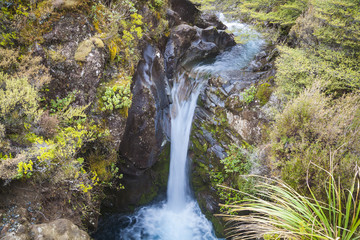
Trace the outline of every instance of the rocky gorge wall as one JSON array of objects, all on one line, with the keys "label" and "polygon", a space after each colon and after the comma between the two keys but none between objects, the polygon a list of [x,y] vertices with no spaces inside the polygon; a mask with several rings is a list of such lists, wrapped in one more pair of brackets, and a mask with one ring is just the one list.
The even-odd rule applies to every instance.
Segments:
[{"label": "rocky gorge wall", "polygon": [[[1,183],[6,185],[1,187],[0,207],[2,216],[1,235],[10,239],[23,235],[26,239],[33,230],[28,227],[32,224],[48,223],[50,229],[53,221],[63,217],[90,231],[96,230],[99,214],[98,210],[101,202],[103,211],[128,211],[135,207],[149,202],[166,189],[169,165],[169,132],[170,128],[169,107],[171,100],[169,96],[173,78],[181,68],[189,68],[194,63],[209,57],[216,55],[228,47],[235,45],[234,37],[224,31],[225,27],[214,16],[201,13],[188,1],[173,0],[169,4],[171,8],[167,10],[167,19],[169,23],[169,36],[164,36],[156,41],[149,39],[140,42],[137,47],[142,53],[142,57],[136,68],[131,84],[132,104],[128,111],[104,111],[99,109],[103,108],[102,96],[105,85],[117,79],[124,80],[121,73],[114,63],[111,45],[107,38],[99,37],[99,28],[85,10],[81,12],[80,7],[88,7],[87,3],[76,1],[43,1],[37,7],[43,11],[49,11],[43,21],[52,26],[38,36],[40,40],[30,44],[33,56],[41,57],[41,63],[48,68],[51,80],[42,94],[46,104],[53,105],[51,99],[59,101],[73,95],[71,106],[86,109],[86,113],[81,114],[102,126],[106,126],[109,133],[108,137],[86,143],[81,149],[76,149],[75,162],[70,163],[79,166],[76,159],[84,159],[89,169],[96,169],[99,178],[107,178],[105,172],[110,171],[114,174],[124,174],[121,183],[126,190],[116,190],[105,186],[97,189],[105,192],[105,200],[95,199],[84,190],[75,189],[82,184],[67,178],[59,184],[54,180],[47,180],[43,176],[31,182],[8,178],[17,174],[19,162],[28,159],[35,159],[33,153],[20,146],[17,151],[27,153],[0,163]],[[151,16],[149,9],[144,7],[141,14],[148,17],[148,21],[156,26],[161,21]],[[60,227],[65,231],[71,232],[72,226],[64,224],[68,227]],[[56,179],[60,177],[54,174],[46,177]],[[113,165],[120,169],[115,171]],[[52,146],[45,145],[48,150]]]},{"label": "rocky gorge wall", "polygon": [[[74,93],[74,98],[71,104],[74,108],[81,107],[87,110],[81,114],[97,124],[100,134],[108,131],[108,136],[87,142],[71,156],[71,168],[80,166],[77,160],[84,161],[85,171],[91,172],[96,171],[99,178],[105,182],[110,172],[115,181],[96,187],[92,181],[93,175],[88,178],[89,185],[98,191],[96,199],[85,190],[78,189],[81,184],[75,179],[67,178],[59,184],[55,181],[62,172],[53,173],[45,179],[39,178],[30,183],[24,180],[8,178],[17,174],[19,162],[25,159],[37,159],[29,147],[16,144],[17,153],[25,152],[7,161],[0,161],[0,193],[1,235],[8,239],[21,236],[27,239],[29,235],[33,235],[43,227],[38,224],[47,223],[44,232],[74,233],[70,239],[80,235],[86,239],[82,231],[66,221],[54,222],[58,219],[67,219],[90,232],[97,228],[100,205],[102,213],[123,212],[130,211],[139,206],[148,203],[165,192],[168,179],[170,152],[170,93],[174,78],[181,71],[191,71],[192,66],[202,60],[211,58],[236,44],[233,35],[225,31],[226,27],[216,16],[200,12],[189,0],[170,0],[165,18],[158,18],[148,6],[140,7],[140,11],[146,20],[154,29],[161,28],[161,22],[166,18],[168,29],[161,30],[161,37],[155,39],[147,36],[139,40],[135,50],[141,53],[141,58],[134,68],[131,83],[132,107],[115,111],[103,110],[105,89],[113,88],[112,82],[129,83],[129,78],[118,65],[123,59],[115,60],[116,54],[125,50],[112,47],[116,39],[109,41],[112,36],[102,37],[100,28],[89,14],[78,7],[89,7],[80,1],[44,1],[38,6],[51,9],[39,22],[49,20],[51,27],[42,33],[38,41],[31,42],[30,48],[33,56],[40,57],[41,63],[48,68],[51,80],[42,93],[46,105],[53,105],[53,100],[66,99]],[[259,86],[272,83],[273,69],[273,60],[277,50],[269,47],[259,54],[248,68],[234,73],[235,78],[230,81],[213,76],[209,76],[208,82],[201,94],[195,114],[191,138],[190,155],[192,159],[192,186],[200,206],[207,217],[213,221],[218,232],[222,232],[220,220],[212,216],[219,211],[219,197],[216,192],[209,172],[223,168],[220,160],[227,156],[228,145],[235,143],[240,145],[244,142],[251,144],[261,143],[262,133],[267,123],[270,106],[276,104],[276,99],[271,98],[268,92],[249,105],[243,103],[240,93],[252,84]],[[41,135],[44,130],[34,125],[35,133]],[[115,188],[110,184],[122,186],[126,189]]]},{"label": "rocky gorge wall", "polygon": [[[120,193],[105,201],[109,208],[114,205],[123,210],[149,202],[156,196],[165,192],[167,181],[169,161],[170,118],[169,107],[171,103],[170,94],[173,79],[180,69],[186,68],[199,61],[218,54],[227,48],[236,44],[232,35],[222,30],[217,30],[216,25],[224,28],[216,17],[210,17],[206,15],[201,16],[194,6],[188,2],[181,3],[175,0],[172,4],[172,10],[167,11],[171,29],[170,35],[163,52],[157,47],[148,45],[144,52],[143,59],[138,66],[134,79],[132,90],[133,94],[133,103],[130,109],[124,136],[119,149],[121,166],[124,176],[123,182],[125,187],[125,193]],[[182,20],[181,13],[191,11],[196,12],[203,28],[196,26],[196,22],[187,22]]]}]

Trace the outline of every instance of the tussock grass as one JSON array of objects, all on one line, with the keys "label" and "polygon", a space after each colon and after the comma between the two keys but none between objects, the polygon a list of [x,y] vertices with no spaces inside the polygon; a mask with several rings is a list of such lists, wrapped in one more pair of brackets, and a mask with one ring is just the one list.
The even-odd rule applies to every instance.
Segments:
[{"label": "tussock grass", "polygon": [[260,183],[255,186],[255,195],[244,193],[247,197],[243,200],[233,205],[226,205],[230,210],[229,215],[222,215],[227,222],[227,236],[231,239],[253,239],[257,238],[272,239],[311,239],[316,240],[320,239],[333,240],[355,240],[360,239],[360,169],[358,166],[354,172],[352,183],[350,189],[342,189],[339,183],[330,172],[323,169],[329,176],[326,185],[327,201],[323,202],[317,199],[309,186],[312,197],[309,198],[301,195],[288,185],[280,180],[272,180],[264,177],[256,176],[251,177],[261,178]]}]

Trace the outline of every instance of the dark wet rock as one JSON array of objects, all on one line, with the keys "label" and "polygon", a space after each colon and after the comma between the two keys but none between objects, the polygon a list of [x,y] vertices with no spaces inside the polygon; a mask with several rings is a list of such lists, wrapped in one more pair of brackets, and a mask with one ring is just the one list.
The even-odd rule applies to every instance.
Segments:
[{"label": "dark wet rock", "polygon": [[164,56],[165,57],[166,75],[169,79],[173,78],[174,73],[182,67],[187,65],[207,58],[211,56],[215,56],[228,47],[234,46],[236,44],[232,34],[229,34],[224,31],[220,31],[213,27],[209,27],[205,29],[190,26],[186,24],[181,24],[173,29],[171,32],[170,38],[167,44]]},{"label": "dark wet rock", "polygon": [[175,11],[176,11],[183,21],[193,24],[198,16],[200,15],[200,11],[195,7],[195,5],[188,0],[170,0],[171,9]]},{"label": "dark wet rock", "polygon": [[181,24],[181,18],[178,13],[170,9],[167,9],[167,19],[169,23],[169,27],[171,28],[173,27]]},{"label": "dark wet rock", "polygon": [[[132,89],[133,96],[131,109],[130,108],[123,140],[120,145],[120,156],[125,162],[126,169],[130,169],[124,173],[135,175],[139,175],[143,171],[155,164],[166,140],[169,139],[170,132],[169,103],[167,84],[167,80],[165,74],[163,60],[159,51],[149,45],[144,52],[144,60],[139,65],[133,81],[134,85]],[[134,172],[134,168],[139,170]]]},{"label": "dark wet rock", "polygon": [[200,16],[196,19],[195,24],[197,26],[201,28],[206,28],[210,26],[214,26],[215,27],[219,30],[226,30],[227,28],[218,18],[215,14],[208,13],[202,12]]}]

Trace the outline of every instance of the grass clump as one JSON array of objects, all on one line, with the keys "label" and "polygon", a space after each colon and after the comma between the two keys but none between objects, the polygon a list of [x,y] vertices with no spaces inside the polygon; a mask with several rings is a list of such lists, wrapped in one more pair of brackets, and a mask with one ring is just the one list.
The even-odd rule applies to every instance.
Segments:
[{"label": "grass clump", "polygon": [[342,188],[334,177],[331,172],[323,170],[328,175],[328,180],[325,188],[327,195],[326,201],[322,202],[313,192],[310,187],[311,199],[300,194],[284,182],[275,180],[271,183],[261,182],[255,186],[255,194],[245,194],[248,196],[238,204],[232,205],[228,205],[231,213],[240,214],[235,216],[224,216],[230,226],[227,230],[228,237],[232,239],[252,239],[256,238],[273,239],[294,239],[311,240],[330,239],[353,240],[360,239],[359,231],[360,229],[360,191],[359,168],[355,169],[349,189]]}]

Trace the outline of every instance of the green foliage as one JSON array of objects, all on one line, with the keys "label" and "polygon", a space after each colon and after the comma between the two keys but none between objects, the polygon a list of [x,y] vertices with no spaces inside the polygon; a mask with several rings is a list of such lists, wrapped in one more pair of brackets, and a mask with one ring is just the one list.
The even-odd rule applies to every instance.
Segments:
[{"label": "green foliage", "polygon": [[127,85],[119,85],[121,86],[116,85],[112,87],[107,87],[103,96],[102,97],[103,102],[104,106],[101,110],[104,111],[112,111],[118,109],[126,108],[127,110],[131,105],[131,96],[132,98],[130,87],[130,83],[125,84]]},{"label": "green foliage", "polygon": [[244,153],[244,149],[239,147],[235,145],[230,145],[228,150],[227,153],[227,157],[219,161],[224,165],[224,169],[226,173],[233,173],[242,174],[249,173],[251,169],[252,165],[250,161],[245,161],[244,163],[244,159],[246,159],[246,153]]},{"label": "green foliage", "polygon": [[[360,97],[354,93],[335,101],[321,93],[318,88],[314,87],[301,94],[296,98],[288,103],[283,111],[275,118],[275,122],[270,132],[272,153],[272,165],[274,173],[280,173],[283,180],[295,189],[303,194],[309,194],[307,191],[307,181],[315,185],[325,182],[325,175],[318,169],[308,169],[309,164],[313,163],[323,167],[329,170],[332,163],[334,164],[334,174],[335,178],[341,177],[343,186],[348,186],[349,181],[347,173],[359,163],[360,159],[357,153],[360,149],[360,137],[359,133],[360,125]],[[319,197],[326,195],[323,193],[317,193]],[[314,190],[322,191],[314,187]],[[332,158],[332,162],[328,160]]]},{"label": "green foliage", "polygon": [[[219,161],[223,164],[223,169],[220,171],[209,171],[212,184],[217,190],[217,193],[222,202],[228,203],[233,202],[240,201],[244,196],[244,195],[229,188],[235,188],[241,189],[245,192],[251,192],[254,184],[253,179],[242,178],[242,175],[249,174],[254,164],[252,157],[252,154],[254,151],[249,145],[247,150],[245,145],[241,147],[234,145],[230,145],[225,158]],[[227,212],[227,207],[222,207],[220,211]],[[228,188],[221,187],[226,185]]]},{"label": "green foliage", "polygon": [[26,78],[14,78],[0,72],[0,119],[7,129],[12,128],[22,128],[25,122],[31,123],[34,120],[38,119],[41,113],[38,109],[38,99],[39,101],[38,93],[35,88],[30,85]]},{"label": "green foliage", "polygon": [[33,172],[33,163],[31,159],[28,163],[23,162],[19,162],[18,165],[18,173],[16,177],[17,179],[26,178],[30,178]]},{"label": "green foliage", "polygon": [[8,154],[10,155],[4,154],[0,152],[0,161],[7,160],[8,159],[12,159],[13,157],[11,153]]},{"label": "green foliage", "polygon": [[288,185],[280,181],[274,181],[275,184],[261,182],[255,186],[256,194],[247,194],[247,196],[240,204],[228,205],[232,212],[240,215],[232,216],[225,216],[225,219],[230,222],[230,226],[228,230],[228,235],[235,239],[253,239],[257,238],[274,239],[300,239],[309,240],[332,239],[353,240],[360,239],[359,231],[360,227],[359,170],[356,170],[353,176],[348,190],[341,189],[331,173],[324,171],[327,175],[327,183],[325,186],[327,197],[325,203],[309,189],[311,193],[311,199],[300,194]]},{"label": "green foliage", "polygon": [[162,9],[160,8],[164,5],[164,1],[162,0],[154,0],[148,3],[148,4],[150,8],[150,9],[155,10]]},{"label": "green foliage", "polygon": [[14,40],[18,39],[17,38],[17,36],[16,32],[13,32],[9,33],[2,33],[1,35],[1,39],[0,44],[1,46],[14,45]]},{"label": "green foliage", "polygon": [[251,85],[250,88],[244,90],[241,94],[242,97],[244,102],[247,104],[249,104],[255,100],[256,91],[256,87],[253,85]]},{"label": "green foliage", "polygon": [[278,92],[287,96],[292,97],[296,96],[305,89],[311,87],[311,86],[315,79],[325,88],[326,92],[331,93],[344,93],[360,87],[359,61],[346,55],[346,53],[329,50],[323,47],[316,50],[293,49],[286,47],[279,47],[281,54],[279,58],[276,61],[277,72],[275,80],[278,86]]},{"label": "green foliage", "polygon": [[359,22],[360,16],[360,9],[359,2],[355,0],[313,0],[316,12],[316,16],[322,23],[315,29],[314,34],[319,40],[330,45],[338,47],[342,47],[349,50],[354,51],[360,51],[360,26]]},{"label": "green foliage", "polygon": [[52,99],[51,98],[50,105],[50,112],[54,113],[60,111],[64,110],[64,109],[69,107],[69,106],[75,99],[75,97],[77,93],[77,91],[72,91],[74,92],[69,93],[69,95],[62,99],[58,97],[56,97],[56,100]]}]

